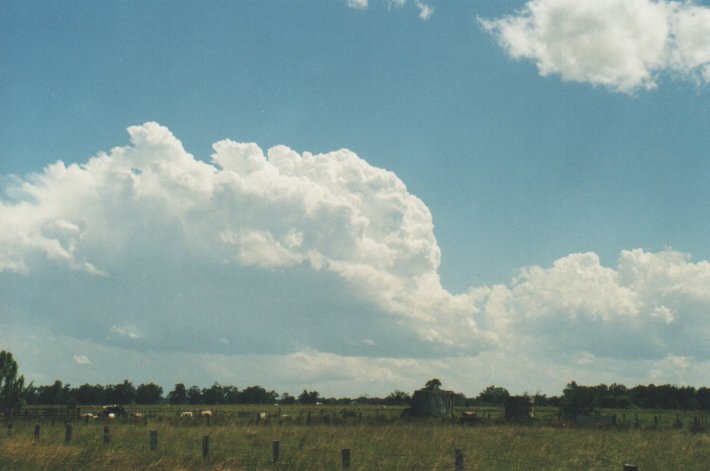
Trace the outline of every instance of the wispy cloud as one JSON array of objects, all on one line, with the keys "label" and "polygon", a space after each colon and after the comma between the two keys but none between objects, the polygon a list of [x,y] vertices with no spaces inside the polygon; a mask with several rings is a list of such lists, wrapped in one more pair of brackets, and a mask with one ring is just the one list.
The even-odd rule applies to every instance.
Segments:
[{"label": "wispy cloud", "polygon": [[76,363],[80,365],[91,365],[92,363],[89,358],[88,356],[84,355],[73,354],[73,358],[75,362]]},{"label": "wispy cloud", "polygon": [[133,340],[139,339],[139,338],[143,337],[143,333],[139,329],[134,326],[128,325],[122,326],[113,326],[110,328],[110,332],[119,336],[127,338]]},{"label": "wispy cloud", "polygon": [[349,7],[357,9],[364,9],[368,8],[368,0],[346,0],[346,3]]},{"label": "wispy cloud", "polygon": [[[423,21],[428,21],[434,12],[434,8],[428,4],[420,0],[409,2],[409,0],[381,0],[387,2],[387,4],[390,8],[395,7],[403,7],[408,3],[414,4],[419,11],[419,18]],[[368,0],[345,0],[346,5],[351,8],[363,10],[368,8],[369,6]]]},{"label": "wispy cloud", "polygon": [[641,89],[652,89],[657,87],[660,77],[665,74],[706,83],[710,81],[710,9],[690,1],[675,2],[646,0],[531,0],[516,14],[496,19],[479,19],[481,25],[494,36],[512,58],[533,60],[542,76],[559,75],[563,80],[587,83],[606,87],[617,92],[631,93]]}]

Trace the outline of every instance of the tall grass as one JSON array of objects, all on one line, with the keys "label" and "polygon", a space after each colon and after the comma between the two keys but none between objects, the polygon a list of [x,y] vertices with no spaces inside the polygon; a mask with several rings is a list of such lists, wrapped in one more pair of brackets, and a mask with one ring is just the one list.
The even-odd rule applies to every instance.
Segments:
[{"label": "tall grass", "polygon": [[[65,444],[64,423],[42,422],[40,441],[34,444],[34,422],[15,423],[11,437],[0,429],[0,470],[197,470],[338,470],[341,466],[341,448],[351,449],[351,470],[454,470],[454,450],[460,449],[464,452],[466,470],[621,470],[624,463],[637,464],[640,470],[708,470],[710,461],[710,435],[672,427],[646,428],[624,427],[583,429],[563,427],[499,424],[479,426],[462,426],[444,421],[355,421],[336,424],[283,422],[258,425],[241,421],[215,421],[208,427],[204,421],[155,420],[147,424],[115,423],[110,424],[111,444],[103,444],[103,422],[74,423],[72,443]],[[158,448],[151,451],[149,444],[149,430],[158,430]],[[280,461],[272,463],[272,441],[280,441]],[[202,456],[202,438],[205,434],[211,438],[208,458]]]}]

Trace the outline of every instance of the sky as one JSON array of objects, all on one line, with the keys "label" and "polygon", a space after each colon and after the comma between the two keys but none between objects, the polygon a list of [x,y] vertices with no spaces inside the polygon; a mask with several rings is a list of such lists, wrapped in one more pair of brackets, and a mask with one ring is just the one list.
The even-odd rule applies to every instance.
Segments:
[{"label": "sky", "polygon": [[629,0],[409,0],[75,1],[3,0],[0,35],[0,349],[11,350],[27,380],[50,385],[56,378],[72,385],[159,382],[168,392],[175,383],[257,385],[293,394],[315,389],[325,396],[385,395],[396,389],[410,391],[436,376],[446,387],[473,397],[491,383],[517,392],[559,394],[567,383],[710,385],[710,184],[710,1]]}]

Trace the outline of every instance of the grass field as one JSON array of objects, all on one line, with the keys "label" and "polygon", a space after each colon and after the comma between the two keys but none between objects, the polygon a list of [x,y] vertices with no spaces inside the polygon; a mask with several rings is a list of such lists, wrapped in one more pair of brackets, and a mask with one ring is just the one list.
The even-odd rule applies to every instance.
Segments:
[{"label": "grass field", "polygon": [[[9,435],[4,430],[0,437],[0,470],[148,469],[161,470],[191,469],[240,470],[337,470],[342,468],[341,449],[350,449],[350,470],[454,470],[456,448],[463,451],[465,470],[621,470],[625,463],[636,464],[639,470],[710,470],[710,433],[690,431],[695,414],[680,414],[681,427],[672,425],[677,419],[675,412],[643,411],[639,413],[639,426],[635,426],[636,412],[616,411],[620,421],[625,414],[627,420],[612,428],[576,428],[557,423],[555,410],[539,411],[543,418],[534,424],[510,424],[502,422],[498,409],[477,409],[484,420],[476,426],[463,426],[451,421],[400,421],[398,408],[289,407],[261,406],[219,408],[208,426],[205,419],[177,417],[177,408],[153,408],[146,425],[143,419],[104,421],[74,421],[71,444],[65,442],[66,425],[59,421],[38,421],[41,428],[39,442],[34,439],[35,420],[15,422]],[[152,451],[149,439],[150,431],[157,431],[158,447]],[[256,424],[256,413],[268,411],[273,416]],[[279,441],[279,460],[272,463],[274,441]],[[209,453],[203,458],[203,439],[209,435]],[[107,424],[110,431],[110,444],[104,444],[103,434]],[[707,417],[698,416],[701,423],[707,423]]]}]

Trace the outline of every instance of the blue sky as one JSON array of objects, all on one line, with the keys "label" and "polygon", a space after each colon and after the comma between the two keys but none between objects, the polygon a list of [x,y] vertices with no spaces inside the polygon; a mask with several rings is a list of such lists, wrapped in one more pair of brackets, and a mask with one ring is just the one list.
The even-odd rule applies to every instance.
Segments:
[{"label": "blue sky", "polygon": [[[710,353],[700,340],[707,334],[707,262],[710,96],[710,5],[706,2],[536,0],[532,1],[291,0],[223,2],[5,2],[0,24],[0,175],[3,254],[0,258],[0,342],[15,353],[24,371],[36,381],[109,382],[129,377],[135,381],[256,384],[293,392],[312,385],[332,394],[382,393],[416,386],[433,376],[473,396],[492,382],[517,390],[559,392],[566,382],[664,382],[706,384],[710,379]],[[255,176],[234,160],[263,161],[259,149],[226,145],[219,151],[211,147],[224,139],[270,148],[325,155],[284,180],[275,178],[271,153],[263,176]],[[347,215],[313,209],[313,198],[332,198]],[[147,367],[139,373],[118,366],[118,356],[140,359]],[[179,191],[167,184],[181,172],[200,182]],[[26,335],[54,339],[44,347],[23,347]],[[103,151],[113,171],[88,162]],[[169,368],[169,355],[179,355],[189,368]],[[82,175],[47,169],[59,160]],[[299,360],[305,367],[289,376],[280,370]],[[78,306],[48,313],[58,300]],[[254,363],[273,365],[274,374],[261,374]],[[229,170],[246,172],[238,184],[228,178]],[[245,188],[269,188],[245,198]],[[591,333],[589,345],[573,340]],[[325,181],[324,167],[339,179]],[[338,331],[345,324],[359,338]],[[133,177],[123,163],[133,159]]]}]

